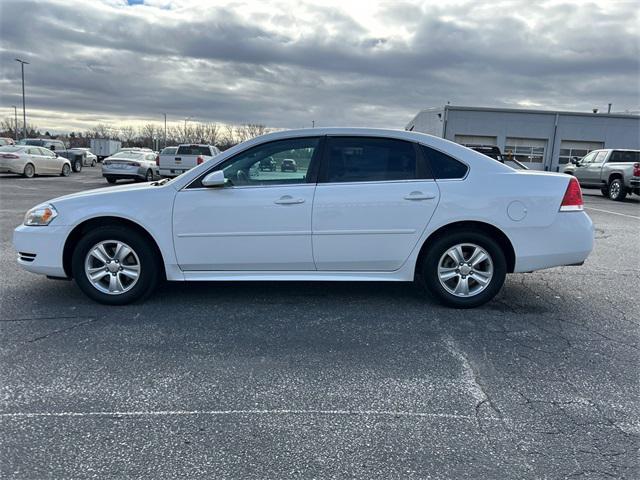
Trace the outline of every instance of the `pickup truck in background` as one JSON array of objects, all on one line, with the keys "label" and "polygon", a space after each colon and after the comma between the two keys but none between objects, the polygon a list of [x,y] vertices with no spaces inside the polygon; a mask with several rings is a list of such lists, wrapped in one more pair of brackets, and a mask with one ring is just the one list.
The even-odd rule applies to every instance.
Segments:
[{"label": "pickup truck in background", "polygon": [[217,147],[211,145],[195,144],[182,144],[177,147],[166,147],[158,156],[158,164],[160,175],[164,177],[175,177],[189,170],[194,167],[211,159],[221,152]]},{"label": "pickup truck in background", "polygon": [[640,196],[640,150],[614,149],[602,149],[592,151],[580,159],[575,158],[563,169],[564,173],[575,176],[583,188],[599,188],[604,196],[617,201],[622,201],[630,192]]}]

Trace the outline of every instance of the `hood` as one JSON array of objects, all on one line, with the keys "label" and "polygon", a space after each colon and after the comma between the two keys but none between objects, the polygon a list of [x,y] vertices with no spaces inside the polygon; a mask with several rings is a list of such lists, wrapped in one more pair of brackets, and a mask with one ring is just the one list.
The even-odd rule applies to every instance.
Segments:
[{"label": "hood", "polygon": [[149,183],[136,183],[124,185],[87,190],[70,194],[55,198],[46,203],[54,204],[70,200],[81,198],[106,196],[120,192],[129,192],[143,190],[163,188],[159,186],[153,186]]}]

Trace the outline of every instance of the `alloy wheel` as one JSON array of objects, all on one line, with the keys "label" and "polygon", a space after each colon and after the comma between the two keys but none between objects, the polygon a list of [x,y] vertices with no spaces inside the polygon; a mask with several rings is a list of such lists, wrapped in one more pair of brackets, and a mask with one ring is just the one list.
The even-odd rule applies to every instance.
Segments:
[{"label": "alloy wheel", "polygon": [[111,295],[119,295],[132,289],[138,281],[141,271],[141,265],[137,254],[130,246],[119,240],[104,240],[93,246],[87,253],[84,264],[85,273],[92,286],[101,292]]},{"label": "alloy wheel", "polygon": [[490,284],[493,277],[493,262],[487,250],[475,244],[469,243],[462,243],[449,248],[441,257],[438,263],[438,278],[441,285],[446,291],[455,296],[466,298],[475,296],[482,292]]}]

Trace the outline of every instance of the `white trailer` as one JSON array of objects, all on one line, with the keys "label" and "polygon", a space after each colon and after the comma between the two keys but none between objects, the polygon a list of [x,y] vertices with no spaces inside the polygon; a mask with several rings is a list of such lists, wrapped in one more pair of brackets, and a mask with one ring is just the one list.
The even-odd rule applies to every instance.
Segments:
[{"label": "white trailer", "polygon": [[98,158],[98,161],[102,161],[103,159],[116,153],[121,149],[121,142],[117,140],[105,139],[91,139],[90,142],[91,148],[91,152],[95,154]]}]

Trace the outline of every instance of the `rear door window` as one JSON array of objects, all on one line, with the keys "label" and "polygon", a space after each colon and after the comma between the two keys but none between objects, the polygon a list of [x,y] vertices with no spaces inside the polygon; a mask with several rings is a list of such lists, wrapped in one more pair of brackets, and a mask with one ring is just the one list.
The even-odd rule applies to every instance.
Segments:
[{"label": "rear door window", "polygon": [[365,182],[410,180],[417,178],[417,161],[416,150],[413,143],[402,140],[372,137],[328,137],[325,167],[322,176],[322,181],[329,183],[348,182]]}]

